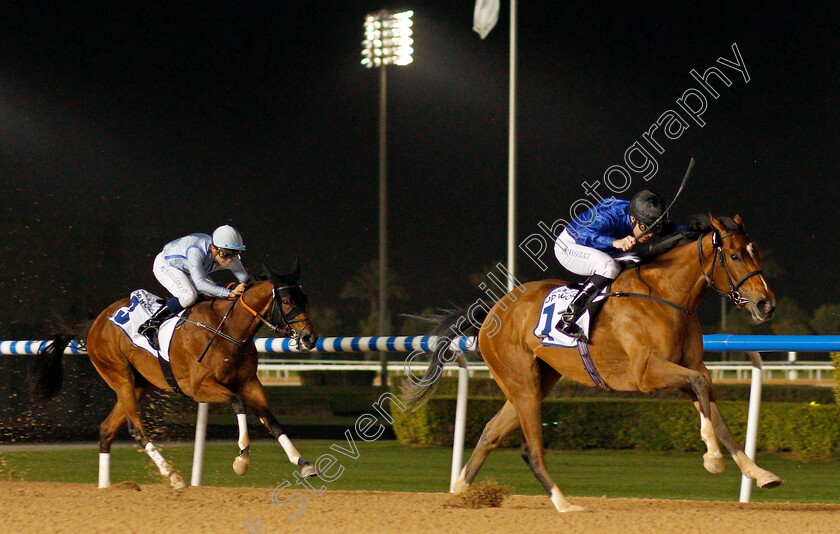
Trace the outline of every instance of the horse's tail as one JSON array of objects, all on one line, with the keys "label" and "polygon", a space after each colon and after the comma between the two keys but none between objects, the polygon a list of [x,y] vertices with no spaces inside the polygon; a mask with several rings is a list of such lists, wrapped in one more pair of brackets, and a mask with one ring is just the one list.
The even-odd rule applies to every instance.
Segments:
[{"label": "horse's tail", "polygon": [[51,341],[46,342],[35,358],[30,370],[30,378],[29,383],[31,396],[34,401],[42,403],[52,398],[62,387],[64,372],[62,362],[64,351],[72,339],[72,336],[60,334],[53,337]]},{"label": "horse's tail", "polygon": [[437,340],[434,345],[429,364],[423,377],[418,379],[409,371],[407,379],[403,381],[400,387],[404,403],[408,406],[417,409],[430,399],[437,389],[443,368],[448,363],[452,363],[460,352],[450,349],[450,344],[454,337],[462,335],[468,336],[476,333],[483,323],[489,312],[484,308],[475,309],[471,308],[467,310],[461,309],[445,310],[440,314],[428,319],[436,325],[429,335],[436,336]]}]

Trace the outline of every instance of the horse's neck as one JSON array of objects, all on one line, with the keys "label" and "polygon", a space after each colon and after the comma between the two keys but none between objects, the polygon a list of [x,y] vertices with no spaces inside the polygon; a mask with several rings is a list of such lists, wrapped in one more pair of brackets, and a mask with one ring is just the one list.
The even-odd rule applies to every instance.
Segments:
[{"label": "horse's neck", "polygon": [[241,335],[249,337],[257,332],[260,323],[254,313],[264,316],[267,314],[272,298],[272,284],[269,282],[261,282],[254,285],[244,293],[234,311],[233,315],[234,323],[233,327],[243,331]]},{"label": "horse's neck", "polygon": [[[614,287],[619,291],[639,291],[640,289],[646,293],[649,286],[652,295],[672,302],[692,311],[696,310],[707,286],[698,257],[696,240],[668,251],[650,262],[639,267],[637,272],[627,272],[620,280],[620,287]],[[706,253],[710,248],[709,243],[704,243],[704,255],[702,265],[708,265],[709,259]],[[707,241],[705,235],[702,240]]]}]

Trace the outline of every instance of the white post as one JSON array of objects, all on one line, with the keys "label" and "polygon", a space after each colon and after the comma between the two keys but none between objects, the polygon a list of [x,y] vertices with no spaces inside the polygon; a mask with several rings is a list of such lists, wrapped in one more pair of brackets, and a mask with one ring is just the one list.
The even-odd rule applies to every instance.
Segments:
[{"label": "white post", "polygon": [[[798,372],[795,368],[791,368],[788,373],[788,380],[794,381],[798,379]],[[797,357],[797,353],[793,351],[788,351],[788,361],[792,363],[796,361]]]},{"label": "white post", "polygon": [[208,413],[209,407],[209,403],[199,403],[197,413],[196,431],[195,438],[194,453],[191,480],[191,486],[200,486],[202,477],[203,459],[205,444]]},{"label": "white post", "polygon": [[509,75],[509,144],[508,179],[508,221],[507,268],[511,275],[508,280],[508,291],[512,291],[515,286],[514,282],[516,273],[516,267],[515,256],[517,248],[516,243],[516,175],[517,153],[517,93],[516,89],[517,75],[517,0],[511,0],[510,8]]},{"label": "white post", "polygon": [[99,457],[99,467],[98,488],[107,488],[111,486],[110,475],[110,453],[106,453],[100,452]]},{"label": "white post", "polygon": [[458,383],[453,450],[450,483],[450,493],[454,492],[454,487],[462,468],[466,424],[468,389],[468,371],[465,357],[461,354],[459,358],[458,379]]},{"label": "white post", "polygon": [[[761,399],[762,377],[762,363],[760,353],[751,350],[748,354],[752,362],[752,374],[746,436],[744,451],[747,456],[754,460],[756,452],[757,436],[759,415]],[[740,493],[740,502],[745,503],[750,502],[753,480],[742,474]]]}]

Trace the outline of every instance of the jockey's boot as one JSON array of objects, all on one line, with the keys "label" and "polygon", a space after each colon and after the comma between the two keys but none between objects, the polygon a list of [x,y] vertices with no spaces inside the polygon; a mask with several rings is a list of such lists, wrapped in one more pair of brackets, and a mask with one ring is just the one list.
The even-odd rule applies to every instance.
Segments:
[{"label": "jockey's boot", "polygon": [[160,308],[144,323],[138,328],[138,333],[146,337],[154,349],[160,350],[158,339],[158,330],[162,323],[167,319],[173,316],[173,312],[166,304]]},{"label": "jockey's boot", "polygon": [[571,302],[566,310],[561,313],[561,318],[556,326],[558,330],[571,337],[587,344],[589,341],[582,330],[576,323],[592,301],[601,291],[612,283],[613,279],[597,275],[592,275],[587,280],[581,289]]}]

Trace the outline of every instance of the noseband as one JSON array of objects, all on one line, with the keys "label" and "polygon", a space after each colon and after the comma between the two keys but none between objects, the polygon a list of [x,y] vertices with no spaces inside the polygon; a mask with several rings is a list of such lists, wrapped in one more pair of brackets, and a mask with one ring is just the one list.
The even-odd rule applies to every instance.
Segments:
[{"label": "noseband", "polygon": [[[763,274],[761,270],[756,270],[748,273],[741,278],[736,282],[723,251],[723,240],[728,237],[739,234],[747,235],[741,231],[732,231],[721,236],[717,230],[714,230],[712,237],[712,245],[714,253],[710,271],[707,273],[702,265],[703,261],[702,236],[697,240],[698,248],[698,258],[702,273],[709,286],[720,295],[731,300],[737,307],[741,307],[749,302],[749,300],[741,296],[738,290],[748,279],[754,276]],[[729,287],[729,292],[722,291],[716,287],[711,277],[712,277],[717,263],[720,263],[721,267],[725,273]]]}]

